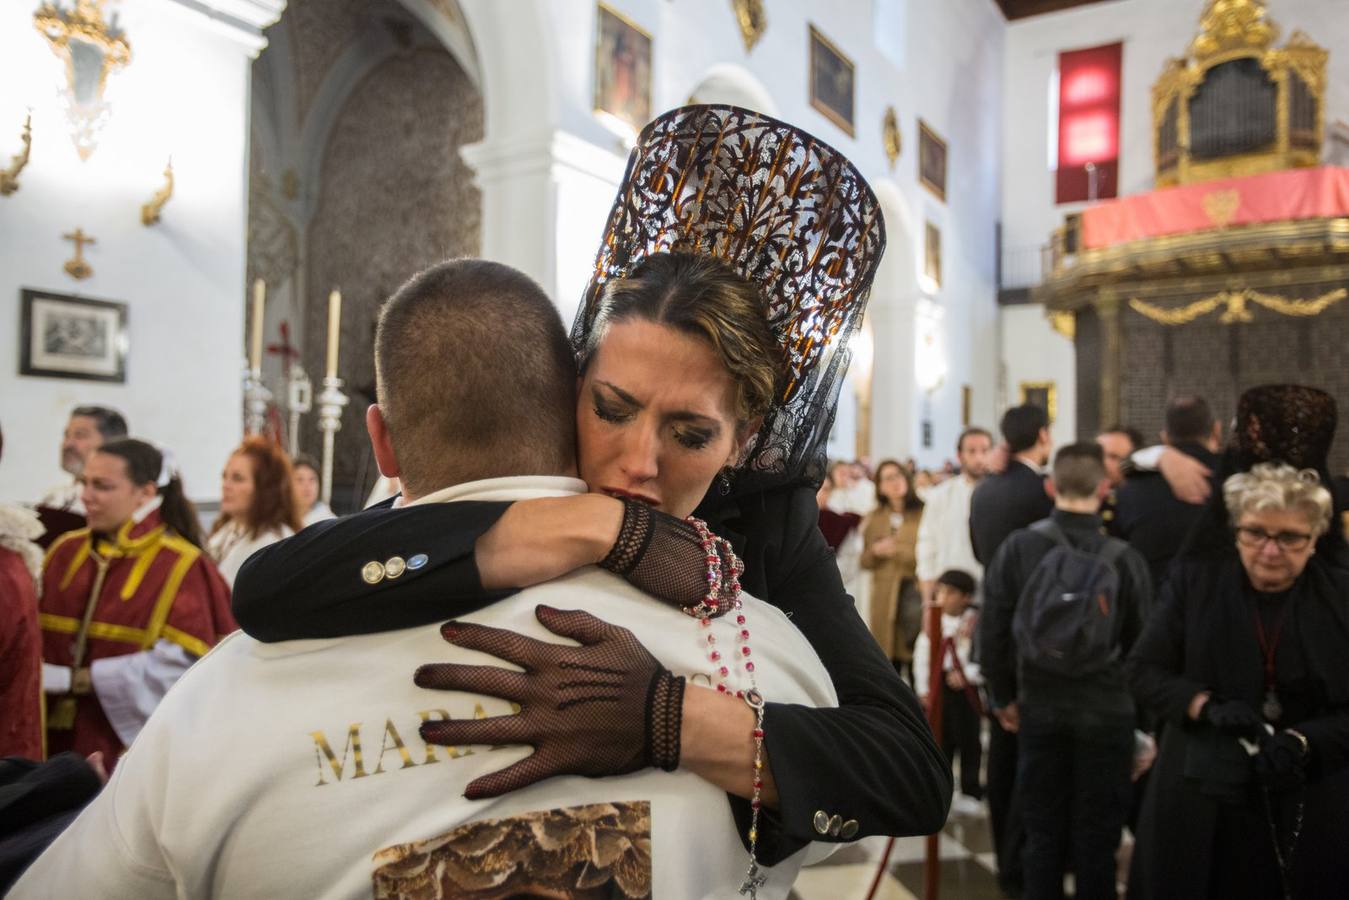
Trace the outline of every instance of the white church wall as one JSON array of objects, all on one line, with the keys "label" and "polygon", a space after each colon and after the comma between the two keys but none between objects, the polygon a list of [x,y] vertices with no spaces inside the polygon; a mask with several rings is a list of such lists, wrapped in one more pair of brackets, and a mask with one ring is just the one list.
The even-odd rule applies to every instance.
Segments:
[{"label": "white church wall", "polygon": [[[1032,17],[1008,24],[1004,62],[1004,121],[1009,124],[1001,152],[1003,172],[1016,174],[1003,180],[1002,216],[1004,233],[1005,270],[1016,287],[1031,283],[1039,272],[1038,251],[1066,213],[1081,209],[1085,204],[1054,204],[1054,173],[1049,157],[1049,128],[1051,109],[1050,81],[1060,52],[1123,41],[1119,193],[1125,195],[1152,190],[1154,181],[1151,91],[1168,58],[1182,55],[1196,33],[1205,0],[1113,0],[1063,12]],[[1319,44],[1330,49],[1325,120],[1328,130],[1334,122],[1349,119],[1349,54],[1339,49],[1349,45],[1349,21],[1343,0],[1267,0],[1268,16],[1281,27],[1280,46],[1296,28],[1304,31]]]},{"label": "white church wall", "polygon": [[[1020,386],[1024,383],[1051,383],[1055,386],[1057,414],[1050,428],[1055,447],[1077,440],[1076,409],[1076,363],[1073,343],[1052,328],[1045,315],[1045,308],[1039,304],[1004,306],[1001,310],[1001,355],[1008,395],[1008,406],[1020,403]],[[991,430],[996,434],[996,422],[990,422]]]},{"label": "white church wall", "polygon": [[[1000,134],[1003,20],[992,0],[955,0],[941,4],[895,0],[850,4],[846,16],[800,0],[767,4],[768,26],[756,48],[746,53],[730,4],[720,0],[614,0],[608,5],[653,35],[653,114],[698,98],[766,97],[778,117],[801,126],[844,152],[876,187],[888,183],[906,211],[906,223],[891,222],[888,254],[904,261],[872,301],[891,307],[876,313],[872,456],[915,455],[926,465],[946,459],[961,427],[961,385],[973,387],[975,422],[992,421],[996,377],[994,229],[999,207],[998,143]],[[464,150],[484,195],[483,254],[520,266],[543,283],[569,319],[587,278],[632,136],[602,125],[593,112],[596,4],[587,0],[511,4],[512,17],[523,21],[524,36],[508,49],[487,45],[505,31],[502,13],[481,0],[461,0],[483,66],[486,134],[482,144]],[[851,137],[809,105],[808,25],[818,28],[856,64],[856,137]],[[930,396],[932,448],[921,447],[920,400],[912,354],[915,303],[924,295],[944,311],[946,378]],[[945,203],[919,186],[916,175],[919,116],[948,141],[948,183]],[[943,276],[941,287],[919,283],[926,220],[942,228]],[[895,106],[902,132],[903,153],[892,170],[883,154],[882,119],[886,105]],[[517,93],[536,110],[532,121],[493,112],[503,100],[497,89]],[[531,63],[512,70],[510,59]],[[840,418],[856,417],[851,407]]]},{"label": "white church wall", "polygon": [[[17,192],[0,200],[0,291],[9,298],[0,321],[0,422],[6,429],[5,455],[0,464],[0,498],[30,500],[65,477],[58,467],[58,442],[70,407],[84,403],[108,404],[125,412],[134,434],[165,443],[176,452],[189,493],[200,500],[219,497],[219,468],[240,434],[245,254],[248,62],[262,45],[257,29],[280,13],[279,3],[230,4],[223,12],[209,2],[184,6],[165,0],[123,0],[115,10],[132,48],[131,63],[108,78],[106,98],[113,110],[94,153],[82,163],[74,149],[55,89],[64,82],[63,68],[33,24],[34,4],[0,4],[0,158],[15,152],[25,108],[33,110],[33,151]],[[129,307],[129,349],[125,385],[18,375],[21,288],[125,302]],[[99,241],[85,252],[94,274],[76,282],[61,270],[74,247],[61,236],[79,227]],[[139,209],[162,183],[162,169],[172,155],[176,185],[159,224],[143,228]]]}]

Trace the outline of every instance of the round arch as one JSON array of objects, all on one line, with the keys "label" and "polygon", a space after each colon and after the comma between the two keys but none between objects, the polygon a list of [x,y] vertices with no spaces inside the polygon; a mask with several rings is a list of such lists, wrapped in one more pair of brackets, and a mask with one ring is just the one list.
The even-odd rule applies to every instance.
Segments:
[{"label": "round arch", "polygon": [[778,116],[777,105],[769,92],[747,69],[734,64],[722,63],[713,66],[705,73],[688,95],[691,103],[728,104],[761,112],[774,117]]}]

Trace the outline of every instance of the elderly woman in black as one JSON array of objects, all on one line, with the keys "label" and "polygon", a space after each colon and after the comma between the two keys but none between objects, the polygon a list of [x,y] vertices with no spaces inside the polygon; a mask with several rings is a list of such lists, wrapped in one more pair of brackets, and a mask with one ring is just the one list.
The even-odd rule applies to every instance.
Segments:
[{"label": "elderly woman in black", "polygon": [[1321,391],[1293,386],[1272,386],[1250,390],[1241,400],[1234,446],[1228,453],[1223,492],[1213,506],[1227,521],[1205,519],[1164,583],[1161,600],[1128,661],[1129,682],[1139,700],[1165,723],[1162,747],[1140,819],[1130,895],[1147,898],[1341,898],[1349,896],[1349,646],[1349,577],[1343,536],[1331,527],[1334,504],[1325,482],[1325,459],[1335,427],[1335,401]]}]

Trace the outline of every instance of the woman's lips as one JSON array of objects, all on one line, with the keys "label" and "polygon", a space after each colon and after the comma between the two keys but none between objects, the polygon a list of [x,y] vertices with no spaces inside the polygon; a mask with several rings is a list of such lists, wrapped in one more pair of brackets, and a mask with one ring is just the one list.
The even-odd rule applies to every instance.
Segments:
[{"label": "woman's lips", "polygon": [[655,507],[659,507],[659,500],[646,495],[617,488],[607,487],[602,487],[601,491],[613,497],[631,499]]}]

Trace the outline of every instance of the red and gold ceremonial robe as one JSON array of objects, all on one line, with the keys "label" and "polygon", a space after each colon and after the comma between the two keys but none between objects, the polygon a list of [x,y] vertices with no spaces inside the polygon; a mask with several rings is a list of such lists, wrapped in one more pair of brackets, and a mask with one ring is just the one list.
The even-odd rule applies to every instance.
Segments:
[{"label": "red and gold ceremonial robe", "polygon": [[38,606],[34,579],[18,552],[0,546],[0,756],[19,756],[37,760],[43,759],[40,636],[37,617]]},{"label": "red and gold ceremonial robe", "polygon": [[[87,667],[98,660],[149,652],[161,641],[180,647],[193,657],[204,655],[219,639],[237,628],[229,609],[229,588],[203,551],[168,530],[155,510],[138,522],[129,521],[112,537],[91,534],[88,528],[67,533],[50,548],[44,565],[40,620],[43,631],[43,653],[46,663],[74,668]],[[70,750],[86,755],[101,750],[110,771],[125,747],[94,691],[77,697],[51,697],[48,716],[48,753]],[[73,720],[68,716],[71,699],[75,700]]]}]

